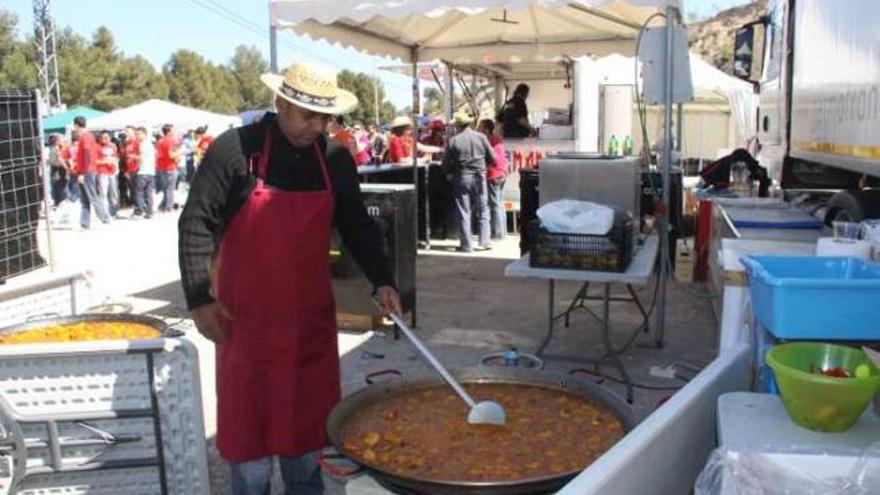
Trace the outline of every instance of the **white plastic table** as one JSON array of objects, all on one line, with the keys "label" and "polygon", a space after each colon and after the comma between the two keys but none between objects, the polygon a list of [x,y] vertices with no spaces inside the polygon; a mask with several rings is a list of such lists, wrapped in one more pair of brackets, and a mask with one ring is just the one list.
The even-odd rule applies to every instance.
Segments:
[{"label": "white plastic table", "polygon": [[[530,267],[529,253],[505,267],[505,276],[512,278],[532,278],[547,279],[549,283],[549,304],[548,331],[536,354],[547,358],[574,361],[599,362],[609,361],[621,372],[621,376],[627,387],[627,400],[632,402],[633,394],[630,379],[610,341],[609,329],[610,319],[610,305],[611,301],[632,302],[637,305],[645,320],[644,325],[647,332],[648,316],[633,290],[632,285],[646,285],[652,276],[657,257],[659,242],[656,234],[648,237],[635,254],[627,270],[623,272],[610,272]],[[553,355],[548,355],[544,352],[553,336],[554,322],[563,316],[568,326],[570,312],[576,309],[585,309],[602,324],[602,336],[606,355],[598,359]],[[557,316],[554,312],[556,280],[576,281],[584,283],[571,305],[564,313]],[[582,304],[585,300],[596,299],[587,295],[587,290],[590,283],[604,284],[602,297],[598,298],[603,302],[602,317],[596,315]],[[612,297],[610,293],[612,283],[625,284],[632,298]]]},{"label": "white plastic table", "polygon": [[[846,432],[836,433],[824,433],[807,430],[794,423],[786,411],[778,395],[744,392],[733,392],[719,396],[717,413],[718,417],[717,429],[719,445],[731,451],[744,455],[760,455],[767,475],[772,475],[777,482],[823,482],[836,477],[849,477],[854,467],[868,473],[875,473],[870,476],[871,482],[876,483],[880,465],[876,443],[880,441],[880,418],[870,404],[856,424]],[[870,456],[860,461],[867,463],[860,468],[858,462],[866,453]]]}]

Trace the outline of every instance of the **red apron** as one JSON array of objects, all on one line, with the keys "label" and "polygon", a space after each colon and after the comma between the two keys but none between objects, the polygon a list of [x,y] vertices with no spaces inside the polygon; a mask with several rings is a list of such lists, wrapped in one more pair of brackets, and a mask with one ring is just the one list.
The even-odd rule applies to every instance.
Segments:
[{"label": "red apron", "polygon": [[[231,462],[242,462],[273,455],[295,456],[326,446],[326,417],[341,397],[335,311],[329,268],[329,254],[334,202],[326,163],[316,143],[315,148],[326,186],[323,191],[293,192],[271,188],[264,185],[273,131],[269,128],[257,162],[256,186],[225,231],[216,260],[214,286],[218,300],[228,308],[236,318],[226,325],[229,341],[217,346],[218,447],[222,457]],[[300,166],[296,162],[283,166]]]}]

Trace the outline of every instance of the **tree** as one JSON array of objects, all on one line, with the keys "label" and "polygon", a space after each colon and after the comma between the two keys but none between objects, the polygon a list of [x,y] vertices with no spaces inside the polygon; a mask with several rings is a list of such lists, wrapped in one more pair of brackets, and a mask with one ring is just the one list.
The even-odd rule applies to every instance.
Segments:
[{"label": "tree", "polygon": [[36,76],[33,64],[34,51],[31,44],[23,43],[16,40],[17,17],[10,12],[0,9],[0,88],[24,88],[33,87],[36,82]]},{"label": "tree", "polygon": [[442,92],[437,88],[433,87],[429,87],[424,90],[423,109],[425,115],[435,115],[444,113],[444,103],[445,99]]},{"label": "tree", "polygon": [[168,87],[170,101],[183,105],[223,113],[235,113],[241,105],[241,99],[237,89],[237,81],[230,71],[223,67],[217,67],[207,61],[200,55],[190,50],[180,49],[173,53],[163,69],[163,73]]},{"label": "tree", "polygon": [[379,110],[379,119],[381,123],[386,123],[393,119],[396,111],[394,105],[387,101],[383,85],[367,74],[343,70],[338,75],[338,83],[340,87],[352,92],[358,98],[359,104],[357,108],[346,117],[351,121],[371,124],[376,122],[375,100],[378,92]]},{"label": "tree", "polygon": [[157,72],[150,62],[142,56],[138,55],[124,60],[119,63],[112,83],[114,94],[119,95],[114,99],[110,100],[111,108],[130,106],[149,99],[167,99],[169,90],[163,75]]},{"label": "tree", "polygon": [[265,108],[271,105],[272,93],[260,80],[260,75],[268,71],[269,65],[257,48],[241,45],[236,48],[235,53],[229,64],[229,70],[236,80],[238,90],[241,100],[241,104],[238,109],[240,111],[258,108]]}]

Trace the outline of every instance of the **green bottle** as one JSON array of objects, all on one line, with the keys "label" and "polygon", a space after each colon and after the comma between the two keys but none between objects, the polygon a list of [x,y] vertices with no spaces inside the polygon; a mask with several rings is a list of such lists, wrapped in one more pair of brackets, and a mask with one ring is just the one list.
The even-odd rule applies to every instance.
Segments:
[{"label": "green bottle", "polygon": [[609,140],[608,145],[608,156],[618,156],[619,145],[618,141],[615,135],[612,134]]},{"label": "green bottle", "polygon": [[632,156],[633,152],[633,141],[630,135],[626,135],[623,144],[623,156]]}]

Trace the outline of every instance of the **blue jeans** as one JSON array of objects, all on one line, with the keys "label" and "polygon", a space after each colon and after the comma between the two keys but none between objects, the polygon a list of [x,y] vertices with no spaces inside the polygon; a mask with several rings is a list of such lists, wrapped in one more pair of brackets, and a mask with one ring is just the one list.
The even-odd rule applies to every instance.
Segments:
[{"label": "blue jeans", "polygon": [[111,217],[115,217],[119,207],[119,193],[118,176],[115,174],[98,174],[99,188],[101,197],[105,205],[105,209]]},{"label": "blue jeans", "polygon": [[172,210],[175,204],[174,195],[177,184],[177,171],[161,171],[156,174],[157,189],[163,193],[163,198],[159,205],[159,211],[168,211]]},{"label": "blue jeans", "polygon": [[154,175],[136,174],[134,182],[134,190],[133,194],[134,200],[134,213],[137,215],[144,214],[149,217],[153,214],[154,188]]},{"label": "blue jeans", "polygon": [[455,209],[458,222],[460,250],[465,251],[471,251],[471,210],[473,206],[477,207],[480,221],[479,242],[480,247],[488,247],[490,243],[490,219],[485,174],[478,172],[469,172],[465,171],[455,175],[453,179],[453,189]]},{"label": "blue jeans", "polygon": [[[283,481],[285,495],[321,495],[324,491],[322,473],[316,461],[318,452],[311,452],[297,457],[289,457],[279,456],[279,462]],[[240,463],[230,463],[231,473],[231,489],[232,495],[269,495],[273,457],[266,457],[257,460]]]},{"label": "blue jeans", "polygon": [[488,189],[488,206],[490,211],[491,221],[491,230],[493,239],[504,239],[507,234],[506,229],[507,225],[503,199],[503,190],[505,182],[505,178],[504,177],[491,181],[487,181]]},{"label": "blue jeans", "polygon": [[82,207],[81,212],[80,224],[82,228],[86,229],[90,228],[91,209],[94,209],[97,216],[104,223],[110,223],[110,217],[100,196],[99,190],[98,178],[96,172],[85,173],[84,179],[84,183],[80,185],[80,199]]},{"label": "blue jeans", "polygon": [[67,199],[75,202],[79,201],[80,191],[80,187],[77,180],[78,176],[71,172],[68,177],[67,186]]}]

